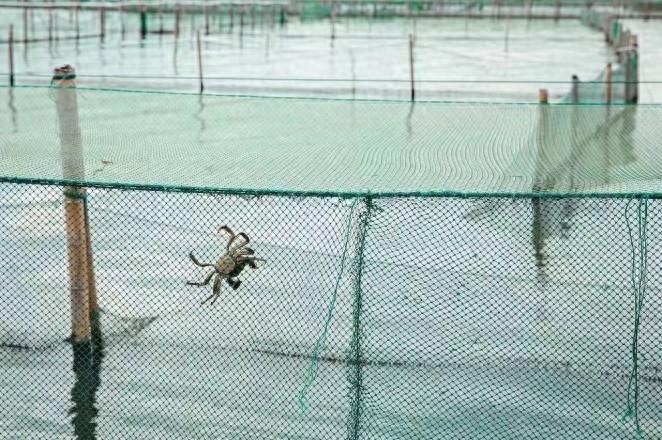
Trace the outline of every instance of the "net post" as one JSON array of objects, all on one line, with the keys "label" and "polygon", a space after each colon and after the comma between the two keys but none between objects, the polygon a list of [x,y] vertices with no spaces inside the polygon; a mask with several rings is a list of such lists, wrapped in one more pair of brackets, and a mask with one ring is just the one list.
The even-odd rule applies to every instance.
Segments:
[{"label": "net post", "polygon": [[9,27],[8,44],[8,54],[9,76],[9,86],[12,87],[15,85],[14,64],[13,46],[14,34],[14,27],[11,23]]},{"label": "net post", "polygon": [[146,11],[145,6],[142,2],[139,6],[140,28],[140,35],[141,39],[145,39],[147,34],[147,15]]},{"label": "net post", "polygon": [[99,36],[102,43],[105,39],[105,34],[106,22],[105,15],[106,11],[104,6],[101,6],[100,11],[99,9],[100,32]]},{"label": "net post", "polygon": [[28,34],[29,27],[28,22],[28,8],[24,6],[23,9],[23,44],[27,44],[29,39]]},{"label": "net post", "polygon": [[409,59],[410,81],[410,100],[415,102],[415,96],[414,63],[414,52],[413,54],[414,46],[414,39],[413,34],[409,33]]},{"label": "net post", "polygon": [[363,335],[362,312],[362,278],[364,266],[364,254],[371,214],[374,207],[374,201],[370,196],[363,198],[363,207],[358,217],[358,234],[356,244],[354,267],[355,271],[353,291],[354,295],[352,310],[352,333],[348,355],[348,379],[350,387],[350,416],[348,420],[348,439],[355,440],[360,438],[361,420],[363,409],[363,368],[364,362],[362,348]]},{"label": "net post", "polygon": [[612,100],[612,83],[613,79],[612,63],[608,61],[605,72],[605,100],[606,104],[611,104]]},{"label": "net post", "polygon": [[75,27],[75,39],[77,42],[80,38],[80,16],[79,18],[80,12],[80,5],[78,4],[79,5],[75,5],[74,13]]},{"label": "net post", "polygon": [[571,77],[572,83],[571,95],[572,103],[575,104],[579,103],[579,80],[578,76],[575,74]]},{"label": "net post", "polygon": [[198,62],[199,84],[199,93],[202,94],[204,90],[203,75],[202,52],[200,29],[197,32],[197,56]]},{"label": "net post", "polygon": [[625,55],[626,91],[626,103],[632,104],[638,102],[638,86],[639,88],[638,79],[638,44],[636,35],[629,35],[627,42],[626,40],[627,48]]},{"label": "net post", "polygon": [[209,35],[210,33],[210,26],[208,10],[207,5],[206,3],[203,3],[203,15],[204,19],[205,35]]},{"label": "net post", "polygon": [[174,32],[174,39],[178,41],[180,30],[180,26],[181,12],[179,3],[176,3],[174,7],[175,8],[174,12],[175,16],[174,18],[175,20],[173,34]]},{"label": "net post", "polygon": [[[72,341],[75,345],[88,343],[93,332],[92,325],[96,326],[93,333],[98,333],[98,305],[95,287],[87,206],[87,195],[85,187],[67,186],[64,190],[64,198],[65,220],[70,282]],[[56,104],[64,180],[82,182],[84,178],[84,165],[82,151],[81,133],[79,125],[75,77],[75,69],[68,65],[54,69],[52,84],[57,89]]]}]

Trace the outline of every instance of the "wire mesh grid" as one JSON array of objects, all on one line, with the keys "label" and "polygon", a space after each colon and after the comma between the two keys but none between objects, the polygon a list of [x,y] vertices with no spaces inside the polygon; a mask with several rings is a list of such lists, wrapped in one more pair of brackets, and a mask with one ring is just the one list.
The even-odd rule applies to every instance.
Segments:
[{"label": "wire mesh grid", "polygon": [[[0,188],[3,215],[0,220],[0,339],[3,416],[2,431],[11,438],[270,438],[495,438],[556,438],[601,439],[654,438],[660,435],[660,323],[655,318],[660,280],[653,269],[660,260],[657,199],[608,198],[489,198],[419,197],[359,198],[250,196],[89,188],[87,201],[101,328],[89,344],[65,343],[71,331],[67,245],[62,187],[4,184]],[[189,252],[202,262],[215,262],[225,251],[228,238],[217,230],[223,224],[248,235],[254,255],[265,260],[222,283],[219,300],[200,303],[212,293],[212,285],[197,287],[186,282],[201,282],[207,273],[192,262]]]}]

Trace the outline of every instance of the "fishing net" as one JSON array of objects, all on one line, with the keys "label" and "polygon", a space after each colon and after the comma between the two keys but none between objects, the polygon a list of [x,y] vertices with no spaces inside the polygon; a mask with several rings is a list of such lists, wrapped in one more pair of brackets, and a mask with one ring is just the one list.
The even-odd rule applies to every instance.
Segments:
[{"label": "fishing net", "polygon": [[[660,105],[550,104],[546,105],[284,99],[34,88],[0,89],[3,108],[14,107],[0,116],[0,326],[3,432],[18,438],[91,438],[355,438],[561,438],[594,439],[655,438],[662,435],[660,356],[662,329],[654,311],[660,307],[659,186]],[[74,195],[85,202],[101,325],[89,348],[64,342],[71,332],[67,207]],[[212,294],[212,284],[199,287],[210,269],[194,265],[190,252],[202,263],[215,262],[225,251],[229,236],[218,229],[223,225],[247,234],[258,262],[221,284],[218,301],[200,304]],[[76,93],[82,158],[75,180],[63,144],[65,125],[58,121],[59,93]]]}]

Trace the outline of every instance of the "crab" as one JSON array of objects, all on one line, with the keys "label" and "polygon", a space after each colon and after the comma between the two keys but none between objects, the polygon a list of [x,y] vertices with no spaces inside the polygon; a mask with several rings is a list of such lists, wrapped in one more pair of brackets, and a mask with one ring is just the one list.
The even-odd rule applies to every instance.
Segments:
[{"label": "crab", "polygon": [[266,260],[254,256],[255,251],[247,246],[250,241],[250,239],[246,233],[242,232],[235,234],[229,226],[225,225],[218,228],[218,232],[227,234],[229,237],[226,247],[226,252],[219,258],[215,264],[209,263],[201,263],[194,255],[192,251],[189,255],[190,258],[195,265],[201,267],[209,267],[213,269],[204,279],[202,282],[187,282],[188,285],[202,287],[206,286],[213,280],[212,294],[200,303],[204,304],[211,299],[212,306],[220,296],[221,281],[225,280],[235,291],[241,285],[241,281],[237,279],[246,266],[252,269],[257,269],[257,262],[265,262]]}]

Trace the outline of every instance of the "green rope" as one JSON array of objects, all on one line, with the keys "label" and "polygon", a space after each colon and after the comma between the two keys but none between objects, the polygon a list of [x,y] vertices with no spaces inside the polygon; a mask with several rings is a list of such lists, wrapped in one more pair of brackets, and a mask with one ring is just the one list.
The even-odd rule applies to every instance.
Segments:
[{"label": "green rope", "polygon": [[632,356],[632,366],[627,389],[627,407],[623,417],[623,421],[633,417],[635,423],[637,435],[642,435],[640,424],[638,408],[639,398],[638,365],[638,350],[639,330],[644,298],[646,292],[648,263],[647,235],[648,217],[648,202],[646,198],[641,198],[638,202],[636,215],[637,219],[637,236],[639,244],[638,256],[629,219],[631,199],[627,202],[625,213],[625,217],[631,248],[631,283],[635,295],[634,308],[634,327],[631,350]]},{"label": "green rope", "polygon": [[319,365],[319,359],[322,351],[324,350],[330,325],[333,319],[339,286],[344,271],[347,255],[351,229],[357,200],[354,200],[352,204],[347,218],[345,230],[345,237],[339,271],[336,280],[335,285],[327,311],[323,329],[315,344],[306,376],[306,380],[299,394],[299,406],[302,413],[308,412],[308,402],[307,400],[308,394],[316,378]]}]

